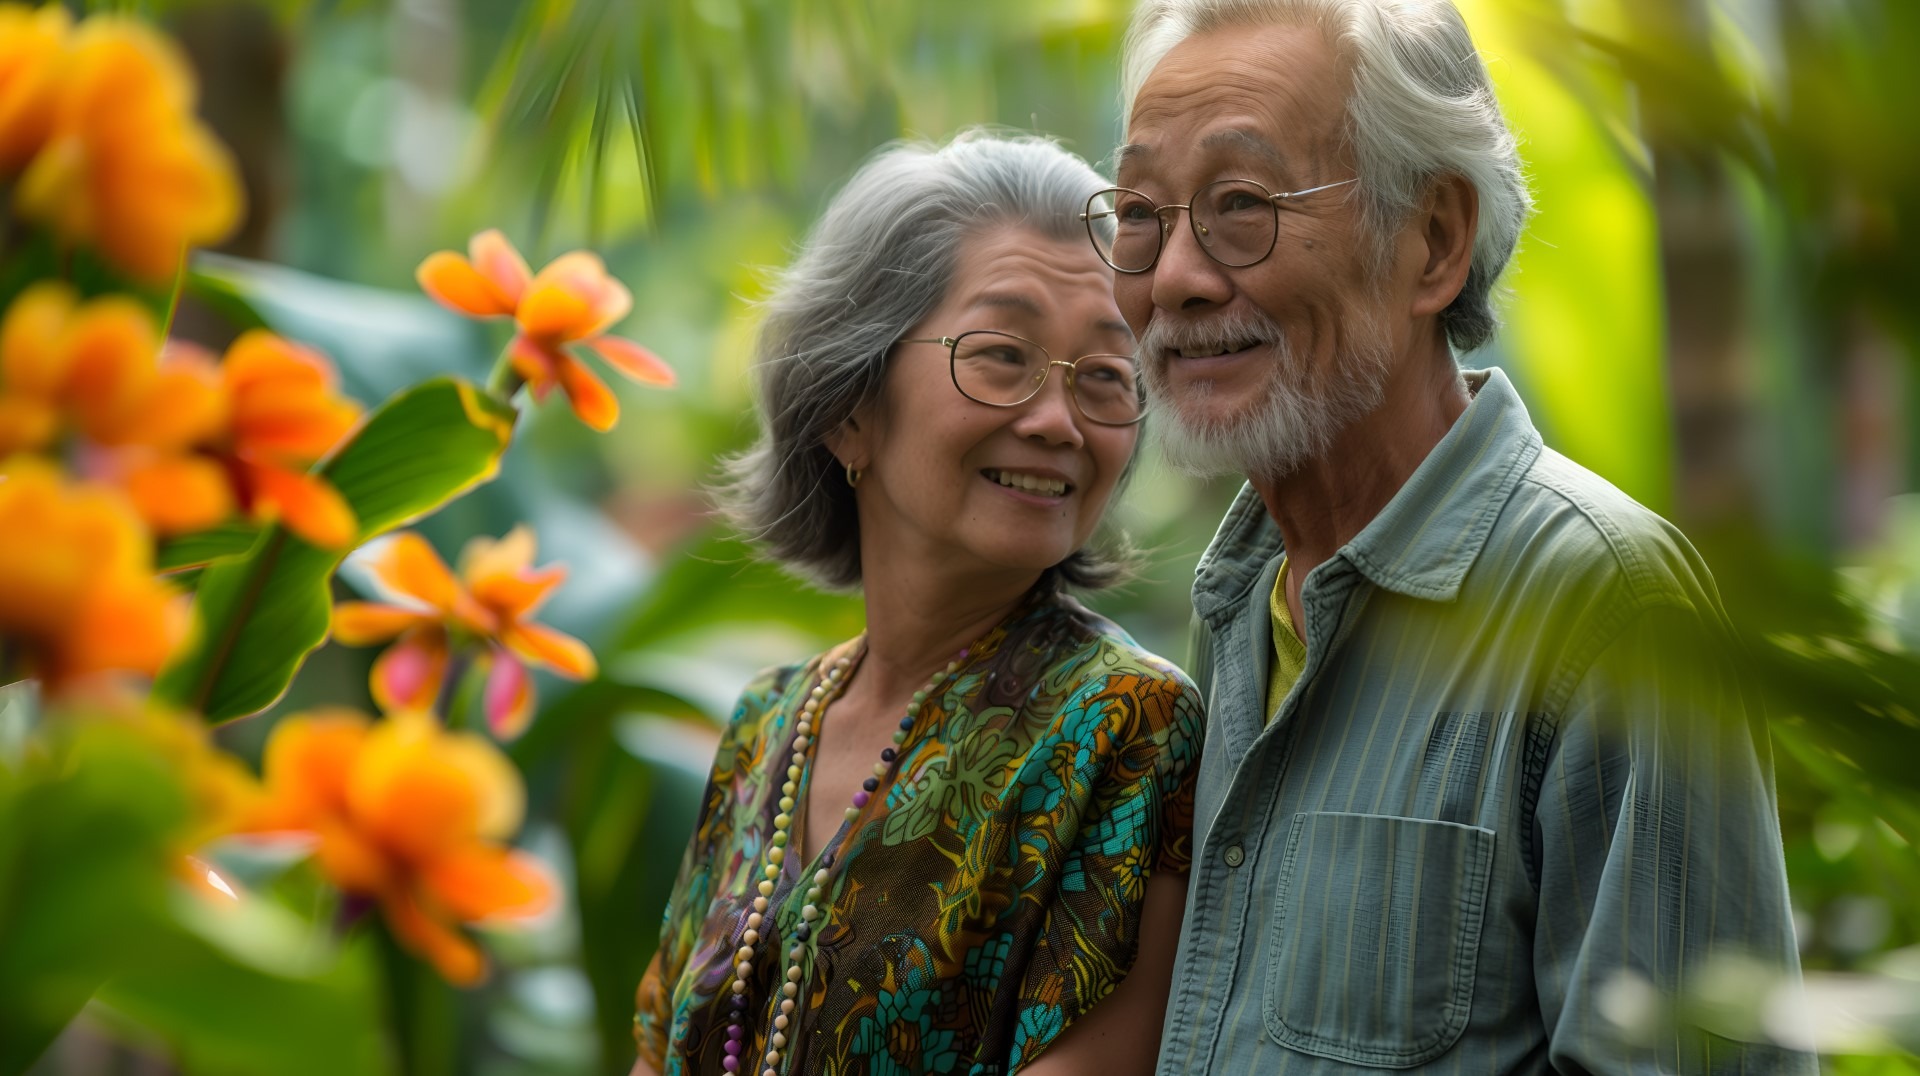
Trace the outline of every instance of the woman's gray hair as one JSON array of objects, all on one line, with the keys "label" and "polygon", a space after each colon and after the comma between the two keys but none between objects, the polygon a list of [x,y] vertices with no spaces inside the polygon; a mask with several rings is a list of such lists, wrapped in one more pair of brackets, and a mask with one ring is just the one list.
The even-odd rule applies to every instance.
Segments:
[{"label": "woman's gray hair", "polygon": [[1468,277],[1460,294],[1441,314],[1441,323],[1456,351],[1467,352],[1489,341],[1499,326],[1492,302],[1493,288],[1516,248],[1532,204],[1514,136],[1502,117],[1484,64],[1456,7],[1450,0],[1144,0],[1137,7],[1122,50],[1122,116],[1131,116],[1134,99],[1159,60],[1187,37],[1227,26],[1288,24],[1318,27],[1346,60],[1351,77],[1346,132],[1356,162],[1365,225],[1373,240],[1376,263],[1385,264],[1393,237],[1435,177],[1451,174],[1465,178],[1478,193],[1479,217]]},{"label": "woman's gray hair", "polygon": [[[754,447],[726,462],[717,497],[725,516],[786,570],[827,589],[853,589],[862,578],[855,494],[825,442],[862,404],[877,399],[896,342],[944,301],[964,241],[985,229],[1003,225],[1028,228],[1046,237],[1087,241],[1081,214],[1090,195],[1108,184],[1082,160],[1046,138],[999,136],[975,129],[946,144],[893,144],[872,157],[835,197],[770,296],[756,344],[755,366],[761,433]],[[1121,537],[1113,550],[1080,549],[1047,572],[1047,582],[1089,588],[1115,583],[1126,575],[1132,558]]]}]

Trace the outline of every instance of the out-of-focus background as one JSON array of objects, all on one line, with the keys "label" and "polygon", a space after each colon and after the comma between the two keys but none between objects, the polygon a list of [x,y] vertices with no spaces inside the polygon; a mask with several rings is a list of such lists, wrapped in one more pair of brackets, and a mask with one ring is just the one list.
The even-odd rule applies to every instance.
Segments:
[{"label": "out-of-focus background", "polygon": [[[563,407],[535,409],[499,480],[423,525],[450,557],[463,537],[531,521],[543,554],[573,569],[544,619],[593,643],[603,674],[589,685],[542,681],[546,708],[510,752],[529,780],[529,845],[557,868],[569,899],[535,930],[499,937],[500,967],[487,987],[465,993],[391,958],[367,1002],[401,1072],[624,1073],[633,989],[651,951],[719,721],[755,669],[805,656],[860,629],[856,602],[812,592],[760,564],[711,517],[700,487],[752,434],[748,369],[757,300],[844,176],[881,143],[988,123],[1053,135],[1104,170],[1117,137],[1116,58],[1130,5],[1120,0],[654,0],[386,0],[126,3],[177,35],[200,73],[203,113],[241,162],[251,209],[237,238],[203,265],[281,331],[319,346],[340,364],[349,394],[370,402],[439,369],[482,376],[504,339],[421,298],[411,273],[424,255],[500,226],[534,262],[590,245],[633,290],[636,309],[622,327],[677,368],[680,391],[621,390],[625,417],[611,436],[591,437]],[[1786,1015],[1810,1016],[1836,1073],[1920,1073],[1920,697],[1920,363],[1920,3],[1893,0],[1461,0],[1521,141],[1540,207],[1509,276],[1505,332],[1466,363],[1506,368],[1550,443],[1682,525],[1712,563],[1770,700],[1783,831],[1811,994]],[[1184,657],[1190,572],[1236,484],[1175,479],[1148,452],[1117,519],[1151,555],[1142,581],[1090,600],[1163,654]],[[36,1073],[239,1071],[189,1063],[129,1014],[96,1004],[39,1063]],[[328,647],[306,666],[281,710],[365,700],[367,652]],[[1733,967],[1697,1006],[1774,1031],[1790,1025]],[[215,340],[231,328],[205,295],[179,327]],[[228,745],[255,753],[265,720],[224,727]],[[1624,1028],[1648,1016],[1626,985],[1613,1000]]]}]

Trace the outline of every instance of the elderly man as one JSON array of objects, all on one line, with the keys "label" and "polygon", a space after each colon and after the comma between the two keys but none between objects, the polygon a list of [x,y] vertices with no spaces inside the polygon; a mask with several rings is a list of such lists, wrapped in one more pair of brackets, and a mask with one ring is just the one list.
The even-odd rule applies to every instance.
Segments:
[{"label": "elderly man", "polygon": [[1797,964],[1767,751],[1728,649],[1725,617],[1708,572],[1682,534],[1596,476],[1544,446],[1511,382],[1497,369],[1462,373],[1454,356],[1487,342],[1496,325],[1489,298],[1530,209],[1516,149],[1460,14],[1445,0],[1147,0],[1135,15],[1124,64],[1126,133],[1115,187],[1092,200],[1089,217],[1113,214],[1114,239],[1096,240],[1133,328],[1170,459],[1198,473],[1240,472],[1249,479],[1197,569],[1195,668],[1210,705],[1188,906],[1159,1064],[1161,1073],[1328,1073],[1399,1069],[1455,1073],[1814,1072],[1811,1058],[1764,1044],[1748,1030],[1660,1020],[1710,961],[1738,953],[1792,981]]}]

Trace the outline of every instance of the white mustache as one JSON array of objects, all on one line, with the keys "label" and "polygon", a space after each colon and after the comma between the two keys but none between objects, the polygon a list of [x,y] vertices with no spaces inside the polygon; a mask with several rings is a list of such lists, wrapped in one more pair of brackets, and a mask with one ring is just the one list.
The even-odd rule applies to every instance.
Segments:
[{"label": "white mustache", "polygon": [[1139,356],[1144,362],[1156,362],[1185,350],[1222,349],[1232,344],[1271,343],[1281,339],[1282,329],[1274,320],[1259,311],[1243,310],[1191,319],[1178,319],[1158,315],[1150,321],[1138,344]]}]

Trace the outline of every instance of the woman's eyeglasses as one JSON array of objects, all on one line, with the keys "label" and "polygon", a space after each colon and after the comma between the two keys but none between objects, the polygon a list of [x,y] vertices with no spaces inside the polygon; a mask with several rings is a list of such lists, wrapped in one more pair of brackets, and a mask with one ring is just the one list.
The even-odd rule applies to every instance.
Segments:
[{"label": "woman's eyeglasses", "polygon": [[992,330],[975,330],[952,337],[902,339],[901,343],[935,343],[949,348],[951,376],[955,386],[965,397],[988,406],[1013,407],[1029,401],[1042,389],[1054,366],[1065,367],[1069,390],[1078,410],[1089,420],[1103,425],[1124,426],[1139,422],[1143,416],[1143,400],[1134,357],[1120,354],[1090,354],[1070,362],[1053,359],[1043,347],[1021,337]]}]

